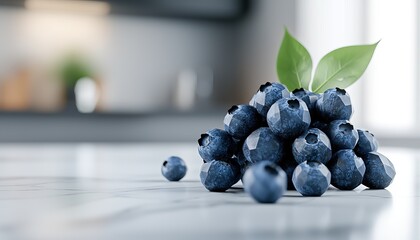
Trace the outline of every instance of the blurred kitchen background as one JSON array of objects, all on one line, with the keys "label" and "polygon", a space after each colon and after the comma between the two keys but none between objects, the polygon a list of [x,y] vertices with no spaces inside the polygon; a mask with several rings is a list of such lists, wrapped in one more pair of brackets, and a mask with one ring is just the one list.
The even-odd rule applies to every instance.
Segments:
[{"label": "blurred kitchen background", "polygon": [[195,141],[200,133],[214,127],[222,128],[225,112],[232,104],[247,103],[260,84],[277,80],[275,65],[277,52],[280,45],[285,27],[307,47],[315,65],[325,53],[341,46],[372,43],[381,40],[373,59],[362,79],[349,89],[355,108],[353,123],[359,127],[370,129],[380,140],[382,145],[420,146],[420,119],[419,22],[420,4],[414,0],[397,1],[383,0],[146,0],[0,0],[0,142],[125,142],[148,141]]}]

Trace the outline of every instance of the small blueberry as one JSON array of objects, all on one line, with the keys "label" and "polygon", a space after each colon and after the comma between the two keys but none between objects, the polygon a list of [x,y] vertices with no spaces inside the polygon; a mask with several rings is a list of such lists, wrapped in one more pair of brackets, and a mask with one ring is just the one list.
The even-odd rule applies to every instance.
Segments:
[{"label": "small blueberry", "polygon": [[287,177],[285,172],[278,166],[271,162],[267,161],[262,161],[251,166],[245,173],[243,179],[244,187],[245,191],[251,195],[257,202],[264,203],[275,203],[278,199],[282,197],[287,188]]},{"label": "small blueberry", "polygon": [[170,181],[178,181],[180,180],[186,175],[187,169],[185,162],[179,157],[175,156],[171,156],[166,160],[163,163],[161,167],[161,172],[164,177]]}]

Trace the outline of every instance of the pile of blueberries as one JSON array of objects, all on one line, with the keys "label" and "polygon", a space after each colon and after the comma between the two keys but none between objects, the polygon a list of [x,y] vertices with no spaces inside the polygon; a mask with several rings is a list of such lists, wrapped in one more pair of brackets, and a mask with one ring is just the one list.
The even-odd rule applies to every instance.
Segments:
[{"label": "pile of blueberries", "polygon": [[297,89],[291,92],[282,84],[268,82],[260,86],[248,105],[235,105],[229,109],[224,119],[224,130],[214,129],[202,134],[198,142],[198,151],[204,162],[201,168],[200,179],[205,188],[211,191],[223,192],[229,189],[241,179],[245,189],[256,201],[264,203],[275,203],[287,189],[296,190],[304,196],[321,196],[331,185],[341,190],[351,190],[362,184],[371,189],[384,189],[391,183],[395,175],[395,169],[389,159],[377,152],[378,143],[373,134],[365,130],[357,129],[349,122],[353,109],[349,95],[344,89],[332,88],[321,94],[314,93],[304,89]]}]

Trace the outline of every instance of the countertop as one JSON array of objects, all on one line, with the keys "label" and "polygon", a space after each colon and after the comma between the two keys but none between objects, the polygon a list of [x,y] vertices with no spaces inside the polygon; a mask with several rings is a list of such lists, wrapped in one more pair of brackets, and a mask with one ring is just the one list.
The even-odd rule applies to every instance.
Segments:
[{"label": "countertop", "polygon": [[[210,193],[202,187],[198,175],[201,162],[196,151],[196,145],[192,143],[108,144],[0,144],[0,239],[32,239],[36,240],[87,239],[219,239],[329,239],[333,240],[342,239],[420,239],[420,150],[399,148],[383,148],[379,151],[389,157],[394,164],[397,172],[396,178],[387,190],[369,190],[362,186],[352,191],[339,191],[331,187],[322,197],[303,197],[295,191],[290,191],[274,205],[257,204],[244,192],[240,183],[225,193]],[[160,175],[160,165],[170,154],[184,157],[188,167],[187,176],[179,182],[168,182]]]}]

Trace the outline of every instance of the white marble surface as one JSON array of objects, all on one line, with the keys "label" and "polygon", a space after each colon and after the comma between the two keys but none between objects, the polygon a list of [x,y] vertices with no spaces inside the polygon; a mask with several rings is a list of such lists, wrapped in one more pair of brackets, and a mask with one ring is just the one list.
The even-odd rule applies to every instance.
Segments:
[{"label": "white marble surface", "polygon": [[[23,239],[46,240],[69,239],[222,239],[335,239],[420,239],[420,151],[394,148],[380,150],[393,161],[397,171],[396,179],[387,190],[370,190],[360,187],[353,191],[338,191],[331,188],[323,197],[302,197],[296,192],[290,191],[275,205],[256,204],[241,188],[240,184],[226,193],[210,193],[204,189],[198,179],[200,163],[195,144],[114,144],[24,145],[0,145],[0,239]],[[160,164],[168,155],[178,155],[185,159],[189,168],[186,178],[176,183],[167,182],[160,174]]]}]

